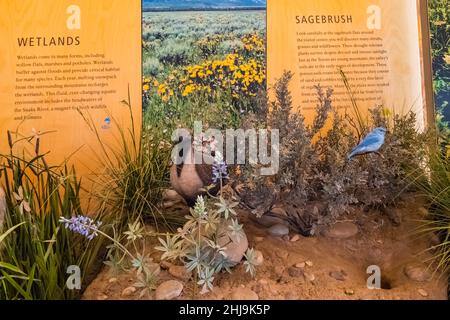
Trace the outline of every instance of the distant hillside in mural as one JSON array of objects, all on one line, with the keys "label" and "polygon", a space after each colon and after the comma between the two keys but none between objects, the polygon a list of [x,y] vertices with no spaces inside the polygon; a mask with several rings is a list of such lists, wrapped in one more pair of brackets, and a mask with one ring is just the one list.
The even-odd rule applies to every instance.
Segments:
[{"label": "distant hillside in mural", "polygon": [[143,5],[144,9],[162,9],[175,10],[198,9],[214,9],[235,8],[266,7],[266,0],[199,0],[186,0],[182,1],[176,0],[144,0]]}]

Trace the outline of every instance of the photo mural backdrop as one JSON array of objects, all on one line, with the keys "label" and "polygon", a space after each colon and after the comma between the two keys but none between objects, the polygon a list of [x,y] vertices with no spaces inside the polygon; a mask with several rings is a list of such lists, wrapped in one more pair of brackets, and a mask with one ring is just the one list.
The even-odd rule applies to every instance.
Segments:
[{"label": "photo mural backdrop", "polygon": [[294,104],[300,108],[308,120],[312,120],[317,98],[314,86],[319,84],[323,87],[332,87],[334,91],[333,100],[335,109],[346,110],[352,115],[349,90],[344,83],[340,69],[347,79],[352,93],[359,107],[364,111],[380,105],[393,112],[403,114],[412,109],[416,114],[418,129],[434,122],[434,117],[428,25],[426,1],[406,0],[322,0],[312,1],[268,0],[267,6],[268,28],[268,76],[269,88],[285,69],[295,73],[292,85]]},{"label": "photo mural backdrop", "polygon": [[141,120],[141,0],[20,0],[2,0],[0,4],[0,41],[2,45],[0,56],[0,93],[1,109],[0,116],[0,153],[8,153],[7,130],[29,136],[47,133],[40,141],[40,153],[50,152],[47,158],[54,164],[60,164],[70,157],[80,175],[87,175],[103,166],[96,162],[95,152],[98,148],[97,139],[79,112],[92,119],[94,127],[105,142],[113,146],[117,137],[117,126],[113,123],[116,118],[124,129],[130,126],[129,110],[121,101],[128,100],[128,87],[136,125],[139,129]]}]

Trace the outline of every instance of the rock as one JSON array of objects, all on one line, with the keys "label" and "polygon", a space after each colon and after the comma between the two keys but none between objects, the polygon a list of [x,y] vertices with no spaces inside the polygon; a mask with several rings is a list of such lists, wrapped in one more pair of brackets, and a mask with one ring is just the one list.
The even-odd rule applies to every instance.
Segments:
[{"label": "rock", "polygon": [[128,287],[123,290],[121,294],[122,297],[128,297],[135,293],[137,289],[135,287],[131,286],[132,287]]},{"label": "rock", "polygon": [[115,283],[119,280],[118,279],[113,277],[114,278],[110,278],[108,281],[110,284]]},{"label": "rock", "polygon": [[171,201],[165,201],[163,204],[163,208],[166,209],[168,209],[173,207],[179,202]]},{"label": "rock", "polygon": [[330,277],[331,277],[339,281],[345,281],[346,279],[346,273],[342,271],[333,271],[329,273]]},{"label": "rock", "polygon": [[108,298],[108,296],[104,294],[99,295],[97,296],[97,300],[102,301],[107,300]]},{"label": "rock", "polygon": [[302,263],[297,263],[295,266],[296,268],[303,269],[306,267],[306,263],[304,262],[300,262]]},{"label": "rock", "polygon": [[267,285],[269,283],[267,279],[260,279],[258,282],[263,285]]},{"label": "rock", "polygon": [[315,275],[307,272],[304,272],[304,276],[306,280],[311,282],[315,281],[316,278]]},{"label": "rock", "polygon": [[255,254],[255,258],[254,262],[255,266],[260,266],[262,265],[264,261],[264,257],[261,251],[257,250],[255,250],[254,253]]},{"label": "rock", "polygon": [[414,281],[419,282],[423,282],[430,281],[431,279],[431,275],[428,271],[425,265],[420,264],[416,263],[405,265],[404,272],[408,278]]},{"label": "rock", "polygon": [[353,237],[358,234],[359,231],[357,226],[355,224],[348,222],[340,222],[342,223],[337,223],[331,227],[326,232],[326,236],[336,239],[347,239]]},{"label": "rock", "polygon": [[266,214],[259,218],[252,214],[248,216],[254,221],[260,225],[266,228],[269,228],[275,225],[279,224],[283,225],[288,226],[288,222],[280,218],[269,215]]},{"label": "rock", "polygon": [[245,300],[259,300],[259,298],[258,296],[253,290],[245,288],[239,288],[233,291],[231,296],[232,300],[236,300],[240,301]]},{"label": "rock", "polygon": [[309,260],[307,261],[305,261],[306,266],[311,267],[313,267],[313,262]]},{"label": "rock", "polygon": [[184,266],[178,266],[172,265],[169,269],[169,274],[170,274],[174,277],[180,280],[188,281],[191,278],[192,274],[191,272],[188,272]]},{"label": "rock", "polygon": [[423,289],[419,289],[418,292],[421,296],[426,297],[430,296],[429,295],[428,292]]},{"label": "rock", "polygon": [[300,240],[300,235],[297,234],[293,236],[290,240],[292,242],[296,242]]},{"label": "rock", "polygon": [[355,294],[354,290],[352,289],[345,289],[345,293],[346,295],[350,295],[350,296]]},{"label": "rock", "polygon": [[273,236],[278,237],[282,237],[289,234],[289,229],[286,225],[280,224],[276,224],[269,228],[269,233]]},{"label": "rock", "polygon": [[170,280],[163,283],[157,288],[155,293],[156,295],[156,300],[172,300],[180,296],[184,288],[182,283],[178,281],[174,280]]},{"label": "rock", "polygon": [[218,244],[222,247],[227,247],[224,251],[228,260],[232,263],[236,264],[240,263],[244,256],[249,246],[248,239],[245,233],[243,235],[238,241],[233,241],[230,236],[228,230],[229,222],[228,224],[222,225],[219,229],[218,234],[224,235],[218,239]]},{"label": "rock", "polygon": [[254,242],[257,243],[263,242],[265,238],[263,237],[254,237]]},{"label": "rock", "polygon": [[294,278],[300,277],[304,275],[304,273],[303,269],[294,267],[290,267],[289,269],[288,267],[288,272],[289,276],[293,277]]},{"label": "rock", "polygon": [[173,202],[177,203],[182,201],[182,197],[174,190],[168,189],[163,192],[163,200],[166,202]]}]

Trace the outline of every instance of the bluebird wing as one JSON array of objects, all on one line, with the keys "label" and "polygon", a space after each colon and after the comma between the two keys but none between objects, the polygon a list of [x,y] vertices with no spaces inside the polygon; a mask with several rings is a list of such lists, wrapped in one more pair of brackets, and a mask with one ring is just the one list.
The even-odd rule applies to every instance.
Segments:
[{"label": "bluebird wing", "polygon": [[382,146],[383,142],[383,136],[380,135],[376,133],[372,132],[373,133],[368,134],[360,144],[352,150],[350,158],[351,157],[355,155],[360,154],[361,154],[369,152],[373,152],[378,151],[378,149]]}]

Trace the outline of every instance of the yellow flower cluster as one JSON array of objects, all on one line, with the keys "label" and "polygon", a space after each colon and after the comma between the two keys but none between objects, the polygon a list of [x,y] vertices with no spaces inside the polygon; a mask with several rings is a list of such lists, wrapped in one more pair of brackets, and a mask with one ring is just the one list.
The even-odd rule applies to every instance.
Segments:
[{"label": "yellow flower cluster", "polygon": [[253,33],[255,34],[251,34],[244,36],[241,41],[244,45],[244,49],[249,52],[260,53],[266,52],[265,51],[265,42],[263,38],[258,35],[259,34]]},{"label": "yellow flower cluster", "polygon": [[174,91],[170,88],[168,84],[164,83],[160,83],[157,79],[153,79],[148,77],[144,77],[143,80],[143,95],[144,97],[148,97],[151,93],[153,88],[161,99],[165,102],[166,102],[174,95]]},{"label": "yellow flower cluster", "polygon": [[255,96],[258,89],[265,81],[265,67],[254,59],[246,60],[241,56],[237,54],[229,54],[222,60],[217,60],[207,61],[202,64],[189,66],[184,69],[185,75],[181,80],[180,88],[183,87],[182,96],[188,96],[194,92],[205,91],[209,93],[214,90],[221,89],[231,92],[232,96],[236,98],[243,96]]}]

